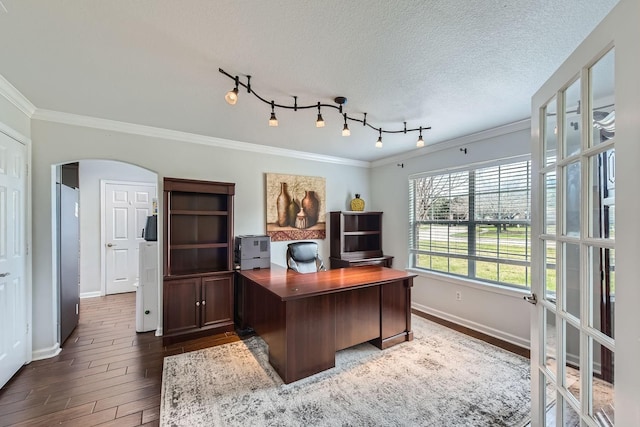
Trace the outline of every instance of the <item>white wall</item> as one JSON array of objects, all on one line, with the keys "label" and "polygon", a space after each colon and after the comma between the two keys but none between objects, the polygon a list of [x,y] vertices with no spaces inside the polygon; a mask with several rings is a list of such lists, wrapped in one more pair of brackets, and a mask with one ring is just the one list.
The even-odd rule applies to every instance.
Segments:
[{"label": "white wall", "polygon": [[[400,158],[392,161],[385,161],[373,165],[371,184],[373,203],[370,209],[383,211],[383,249],[385,254],[394,256],[394,268],[408,268],[408,242],[409,228],[408,201],[409,197],[408,184],[409,175],[422,172],[435,171],[515,156],[530,154],[530,130],[528,121],[526,121],[444,143],[418,151],[421,155],[404,159]],[[414,281],[412,296],[413,307],[417,309],[525,347],[529,346],[529,307],[523,299],[524,292],[498,287],[492,287],[436,274],[420,273]],[[462,300],[456,301],[456,292],[461,292]],[[467,148],[466,154],[459,148]]]},{"label": "white wall", "polygon": [[[34,352],[54,348],[56,344],[55,328],[50,324],[55,323],[56,315],[52,302],[55,298],[52,280],[51,227],[51,165],[83,159],[117,160],[140,166],[158,174],[158,190],[160,195],[163,177],[176,177],[231,182],[236,183],[234,227],[235,235],[265,233],[264,173],[270,172],[326,177],[326,211],[346,209],[348,200],[357,192],[366,197],[369,193],[369,169],[348,164],[338,164],[209,146],[178,141],[89,128],[33,119],[32,123],[33,155],[33,213],[34,239],[33,256],[34,266],[33,276],[33,310],[34,314],[33,337]],[[277,242],[272,245],[272,261],[284,266],[286,242]],[[319,240],[321,255],[327,259],[329,255],[329,242]]]},{"label": "white wall", "polygon": [[101,292],[101,252],[100,241],[101,219],[100,180],[124,181],[157,184],[157,174],[140,167],[121,162],[100,160],[80,160],[79,166],[80,231],[80,289],[81,297],[88,296],[95,296]]}]

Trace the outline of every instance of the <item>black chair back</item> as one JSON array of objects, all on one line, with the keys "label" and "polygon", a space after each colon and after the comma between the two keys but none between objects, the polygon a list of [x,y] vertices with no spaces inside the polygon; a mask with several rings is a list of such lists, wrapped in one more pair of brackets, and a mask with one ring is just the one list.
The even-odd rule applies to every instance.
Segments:
[{"label": "black chair back", "polygon": [[295,242],[288,245],[287,253],[286,255],[288,268],[301,273],[309,273],[326,270],[322,260],[318,253],[318,245],[314,242]]}]

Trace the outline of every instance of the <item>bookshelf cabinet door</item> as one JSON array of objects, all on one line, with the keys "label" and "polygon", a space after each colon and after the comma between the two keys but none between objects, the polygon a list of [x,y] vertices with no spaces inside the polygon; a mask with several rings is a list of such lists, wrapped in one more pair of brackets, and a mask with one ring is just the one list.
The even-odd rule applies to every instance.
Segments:
[{"label": "bookshelf cabinet door", "polygon": [[209,276],[202,277],[202,327],[233,323],[233,275],[218,275],[216,276]]},{"label": "bookshelf cabinet door", "polygon": [[170,334],[179,333],[197,329],[200,324],[200,285],[201,279],[197,277],[185,279],[165,281],[164,286],[164,302],[170,301],[170,305],[165,303],[164,324],[164,334]]}]

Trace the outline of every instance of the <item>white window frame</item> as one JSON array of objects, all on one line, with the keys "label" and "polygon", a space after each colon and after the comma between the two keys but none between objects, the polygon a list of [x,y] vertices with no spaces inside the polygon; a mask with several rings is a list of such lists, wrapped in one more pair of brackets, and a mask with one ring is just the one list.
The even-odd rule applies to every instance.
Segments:
[{"label": "white window frame", "polygon": [[[457,167],[410,175],[408,179],[409,197],[409,243],[408,247],[409,269],[418,273],[435,274],[444,278],[448,277],[456,281],[460,280],[476,286],[485,286],[495,288],[507,288],[511,290],[528,291],[531,285],[530,267],[531,263],[531,243],[530,239],[531,221],[530,215],[531,179],[531,155],[521,155],[487,162],[480,162]],[[528,185],[527,187],[529,202],[525,218],[512,219],[477,220],[473,218],[468,218],[462,222],[458,219],[417,221],[415,210],[415,196],[413,188],[414,181],[422,178],[474,171],[481,169],[518,163],[525,161],[529,162]],[[468,274],[474,272],[473,267],[467,270],[467,274],[458,274],[445,271],[426,268],[417,265],[417,255],[422,254],[465,259],[473,264],[477,261],[485,261],[496,262],[496,258],[477,256],[479,255],[457,254],[451,256],[450,251],[443,252],[419,250],[417,241],[418,236],[416,231],[418,224],[442,224],[451,225],[455,222],[457,226],[466,226],[468,235],[473,239],[473,233],[468,232],[477,225],[482,224],[498,225],[503,224],[521,225],[526,227],[527,234],[525,257],[525,261],[516,261],[509,259],[501,259],[499,263],[508,264],[516,264],[525,266],[527,273],[526,286],[480,278]]]}]

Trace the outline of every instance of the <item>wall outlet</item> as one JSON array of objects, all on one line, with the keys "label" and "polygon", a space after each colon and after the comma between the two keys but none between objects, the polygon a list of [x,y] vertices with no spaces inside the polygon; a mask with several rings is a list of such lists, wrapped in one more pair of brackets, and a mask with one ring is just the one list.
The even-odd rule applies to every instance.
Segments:
[{"label": "wall outlet", "polygon": [[461,301],[462,299],[461,293],[460,291],[456,291],[456,299],[457,301]]}]

